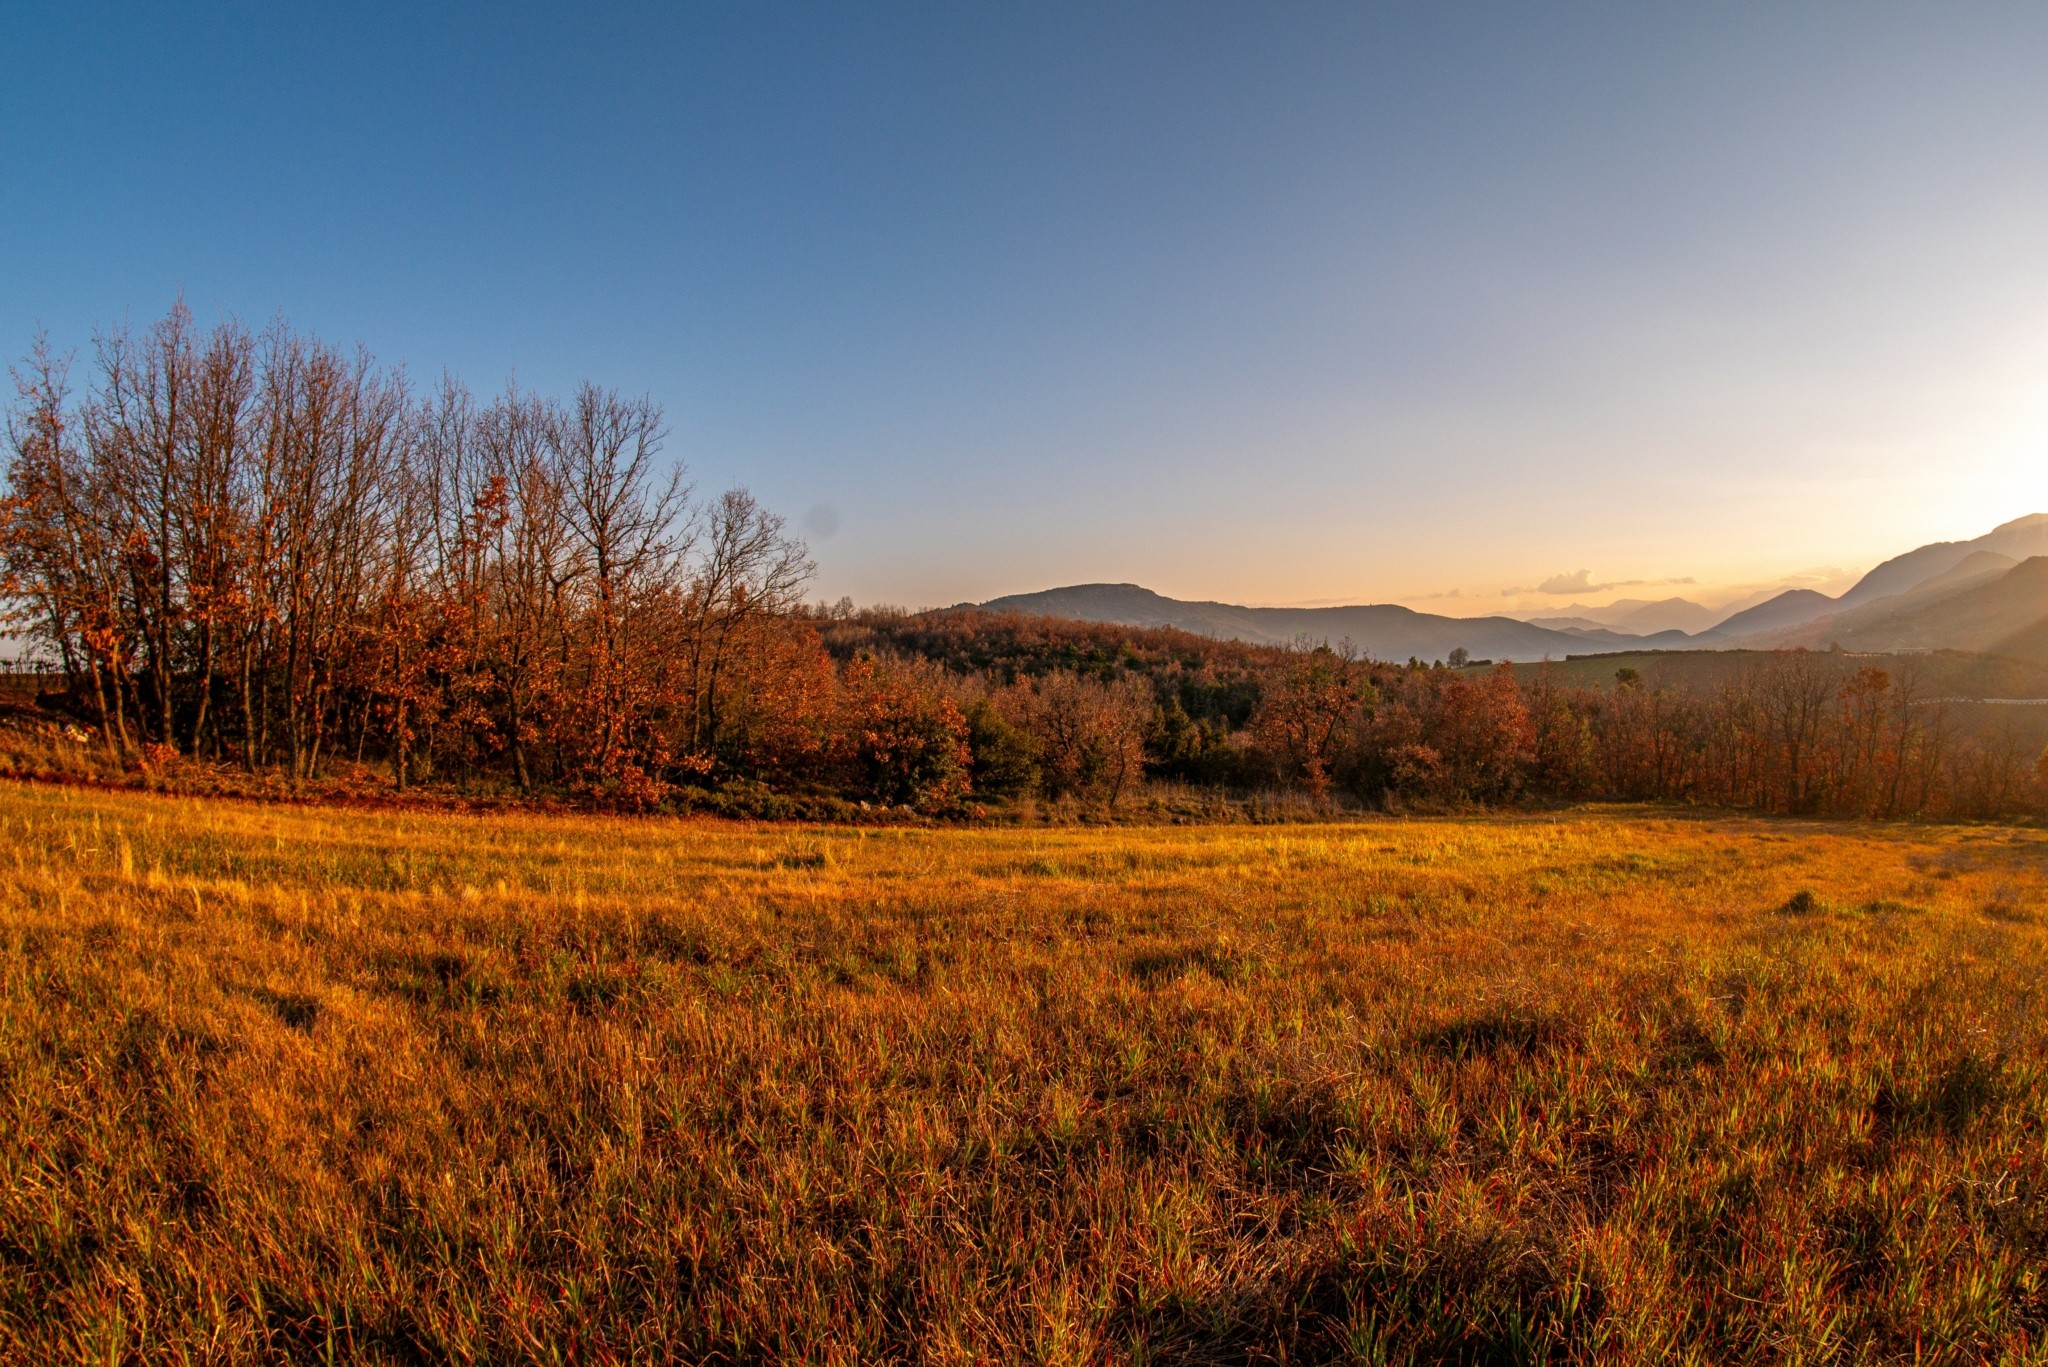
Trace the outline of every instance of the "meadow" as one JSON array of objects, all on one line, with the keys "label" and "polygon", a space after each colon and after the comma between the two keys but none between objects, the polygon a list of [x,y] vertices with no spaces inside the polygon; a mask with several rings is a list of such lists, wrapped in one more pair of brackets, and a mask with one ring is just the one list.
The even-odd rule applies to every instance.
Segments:
[{"label": "meadow", "polygon": [[2047,834],[2029,829],[1818,824],[1630,810],[1303,825],[1024,829],[812,828],[687,820],[357,811],[0,784],[0,1362],[2048,1362]]}]

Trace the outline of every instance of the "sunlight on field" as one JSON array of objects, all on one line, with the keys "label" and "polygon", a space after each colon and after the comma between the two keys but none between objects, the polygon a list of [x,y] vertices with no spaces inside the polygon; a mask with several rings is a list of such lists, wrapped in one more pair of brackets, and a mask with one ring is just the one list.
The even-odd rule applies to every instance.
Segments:
[{"label": "sunlight on field", "polygon": [[1628,813],[1272,827],[1009,830],[822,829],[551,817],[375,814],[5,786],[0,801],[0,1360],[721,1360],[1809,1360],[2038,1361],[2048,1336],[2048,1009],[2041,996],[2048,840],[2033,830],[1850,827]]}]

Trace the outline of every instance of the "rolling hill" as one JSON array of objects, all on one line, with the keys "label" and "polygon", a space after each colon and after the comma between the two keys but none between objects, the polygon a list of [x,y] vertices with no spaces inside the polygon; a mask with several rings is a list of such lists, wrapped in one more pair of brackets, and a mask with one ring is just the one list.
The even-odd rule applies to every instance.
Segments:
[{"label": "rolling hill", "polygon": [[2048,514],[2034,514],[2005,523],[1985,535],[1969,541],[1932,543],[1887,561],[1874,568],[1838,600],[1840,608],[1851,608],[1880,598],[1907,592],[1959,566],[1977,552],[1991,552],[2016,561],[2048,554]]},{"label": "rolling hill", "polygon": [[1906,593],[1880,599],[1761,639],[1757,644],[1814,647],[1836,644],[1853,651],[1919,651],[1949,649],[2013,655],[2021,659],[2048,660],[2048,554],[2027,559],[2009,568],[1981,568],[1974,574],[1960,575],[1961,565]]},{"label": "rolling hill", "polygon": [[1681,632],[1646,638],[1604,631],[1566,632],[1502,617],[1451,618],[1386,604],[1315,608],[1253,608],[1215,602],[1175,600],[1133,584],[1089,584],[999,598],[979,605],[983,609],[1134,626],[1169,626],[1200,634],[1264,644],[1289,644],[1303,637],[1335,645],[1347,641],[1370,658],[1438,660],[1460,647],[1476,658],[1531,661],[1606,648],[1642,648],[1651,641],[1681,647],[1687,639]]},{"label": "rolling hill", "polygon": [[1801,624],[1832,611],[1837,603],[1833,598],[1810,589],[1791,589],[1767,601],[1737,613],[1714,626],[1709,634],[1730,641]]},{"label": "rolling hill", "polygon": [[[1595,609],[1577,603],[1551,617],[1522,620],[1499,615],[1458,619],[1389,604],[1304,608],[1266,608],[1173,599],[1134,584],[1085,584],[1015,595],[964,606],[1132,626],[1169,626],[1205,635],[1262,644],[1345,643],[1373,658],[1439,660],[1461,647],[1474,658],[1526,662],[1633,651],[1817,648],[1837,643],[1853,651],[1956,650],[2010,654],[2021,659],[2048,663],[2048,513],[2015,519],[1974,540],[1931,544],[1884,561],[1837,599],[1808,589],[1791,589],[1713,624],[1709,611],[1680,597],[1652,603],[1627,599]],[[1698,623],[1690,634],[1669,624]]]},{"label": "rolling hill", "polygon": [[1602,607],[1588,607],[1575,603],[1555,613],[1525,619],[1535,624],[1551,627],[1584,626],[1609,629],[1635,635],[1648,635],[1672,630],[1697,633],[1714,626],[1717,615],[1713,610],[1681,597],[1672,597],[1661,600],[1621,599]]},{"label": "rolling hill", "polygon": [[[2008,569],[2029,556],[2048,555],[2048,514],[2034,514],[2005,523],[1983,536],[1968,541],[1931,543],[1879,564],[1837,599],[1808,589],[1790,589],[1758,605],[1738,612],[1697,635],[1704,646],[1770,640],[1798,643],[1784,635],[1789,629],[1851,610],[1937,587],[1962,586],[1994,568]],[[1597,618],[1626,630],[1614,617]]]}]

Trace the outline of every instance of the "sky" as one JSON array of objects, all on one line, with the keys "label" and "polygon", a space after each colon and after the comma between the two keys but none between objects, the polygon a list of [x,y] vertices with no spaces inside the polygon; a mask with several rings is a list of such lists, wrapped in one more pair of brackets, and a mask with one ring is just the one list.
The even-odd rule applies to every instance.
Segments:
[{"label": "sky", "polygon": [[565,396],[583,378],[655,399],[700,490],[745,484],[807,537],[818,565],[813,597],[929,607],[1085,581],[1135,582],[1173,596],[1265,604],[1396,601],[1460,616],[1679,594],[1715,604],[1784,583],[1836,588],[1886,556],[2048,508],[2048,7],[2023,5],[721,4],[626,6],[105,6],[71,1],[0,9],[0,351],[24,353],[37,328],[86,359],[95,331],[154,320],[181,292],[200,319],[286,320],[435,380],[445,369],[485,394],[512,382]]}]

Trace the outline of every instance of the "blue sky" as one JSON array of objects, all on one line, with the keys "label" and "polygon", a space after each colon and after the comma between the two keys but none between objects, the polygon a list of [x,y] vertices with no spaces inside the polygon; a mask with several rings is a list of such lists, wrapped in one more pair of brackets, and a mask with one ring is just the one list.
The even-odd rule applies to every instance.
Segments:
[{"label": "blue sky", "polygon": [[820,595],[928,606],[1086,580],[1133,580],[1174,595],[1258,602],[1399,601],[1462,614],[1567,602],[1533,587],[1583,568],[1612,595],[1728,598],[1764,582],[1832,582],[1890,553],[2048,507],[2048,10],[2024,6],[733,5],[452,8],[13,5],[0,14],[0,338],[18,354],[38,325],[83,353],[95,328],[156,317],[181,289],[200,317],[286,318],[434,378],[444,367],[485,393],[508,381],[562,393],[584,376],[656,398],[700,487],[745,483],[812,535]]}]

